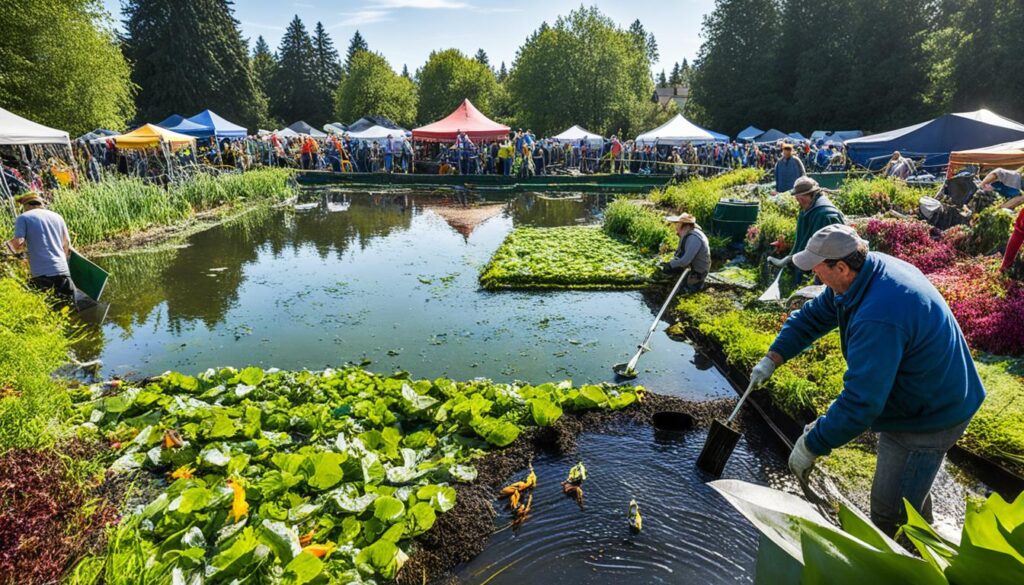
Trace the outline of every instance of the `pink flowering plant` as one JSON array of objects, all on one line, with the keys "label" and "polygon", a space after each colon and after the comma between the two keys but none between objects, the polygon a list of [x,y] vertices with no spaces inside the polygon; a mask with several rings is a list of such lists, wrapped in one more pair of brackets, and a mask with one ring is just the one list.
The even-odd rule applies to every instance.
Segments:
[{"label": "pink flowering plant", "polygon": [[972,348],[1000,355],[1024,356],[1024,283],[1000,275],[996,268],[996,261],[992,259],[973,258],[967,261],[959,262],[930,274],[929,278],[945,298]]},{"label": "pink flowering plant", "polygon": [[871,218],[861,230],[862,234],[869,242],[873,250],[880,251],[904,260],[914,265],[924,273],[929,274],[949,266],[957,259],[958,252],[954,245],[955,238],[945,238],[943,232],[923,222],[911,220]]}]

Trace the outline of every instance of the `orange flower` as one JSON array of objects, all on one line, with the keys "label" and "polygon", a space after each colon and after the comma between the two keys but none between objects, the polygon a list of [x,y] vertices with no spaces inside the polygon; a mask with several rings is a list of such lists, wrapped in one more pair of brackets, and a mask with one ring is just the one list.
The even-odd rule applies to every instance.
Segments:
[{"label": "orange flower", "polygon": [[322,558],[330,554],[337,546],[333,543],[328,543],[324,544],[311,544],[302,548],[303,552],[307,552],[319,558]]},{"label": "orange flower", "polygon": [[187,464],[178,468],[171,473],[171,478],[176,480],[179,479],[192,479],[195,470],[193,466]]},{"label": "orange flower", "polygon": [[299,537],[300,546],[305,547],[311,543],[316,531],[314,529],[303,535]]},{"label": "orange flower", "polygon": [[245,491],[242,485],[237,481],[228,479],[227,485],[233,490],[234,494],[231,511],[229,514],[236,522],[248,514],[249,506],[245,499]]}]

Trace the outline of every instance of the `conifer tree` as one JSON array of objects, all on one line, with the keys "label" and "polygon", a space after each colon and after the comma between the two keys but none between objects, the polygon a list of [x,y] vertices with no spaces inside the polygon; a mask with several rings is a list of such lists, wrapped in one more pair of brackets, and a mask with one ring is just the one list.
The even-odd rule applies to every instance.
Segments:
[{"label": "conifer tree", "polygon": [[402,73],[401,71],[401,76],[407,79],[411,79],[411,78],[407,65],[403,64]]},{"label": "conifer tree", "polygon": [[678,62],[674,63],[674,64],[668,79],[669,84],[674,86],[680,84],[680,67]]},{"label": "conifer tree", "polygon": [[[125,4],[125,54],[133,64],[132,79],[139,89],[137,99],[138,115],[142,120],[157,121],[173,113],[190,115],[207,108],[214,109],[224,117],[251,128],[265,119],[267,111],[266,99],[259,90],[250,65],[248,47],[241,35],[238,22],[233,18],[231,0],[191,0],[187,2],[167,2],[160,0],[128,0]],[[184,31],[201,31],[187,35],[180,33]]]},{"label": "conifer tree", "polygon": [[506,65],[504,61],[502,61],[499,69],[497,73],[497,81],[504,83],[508,76],[508,71]]},{"label": "conifer tree", "polygon": [[474,57],[476,61],[486,66],[490,67],[489,59],[487,54],[481,47],[476,53]]},{"label": "conifer tree", "polygon": [[356,53],[360,51],[365,51],[369,50],[368,44],[357,29],[350,41],[343,66],[343,71],[348,71],[353,58]]},{"label": "conifer tree", "polygon": [[257,84],[265,96],[269,96],[277,66],[275,58],[263,36],[258,36],[253,52],[251,60],[254,77]]},{"label": "conifer tree", "polygon": [[663,68],[658,77],[657,84],[658,88],[664,88],[668,87],[668,80],[664,69]]},{"label": "conifer tree", "polygon": [[323,125],[327,120],[318,101],[322,98],[319,91],[315,66],[315,50],[311,39],[297,14],[290,23],[282,39],[277,53],[278,61],[271,94],[271,113],[277,118],[288,124],[302,119],[315,126]]}]

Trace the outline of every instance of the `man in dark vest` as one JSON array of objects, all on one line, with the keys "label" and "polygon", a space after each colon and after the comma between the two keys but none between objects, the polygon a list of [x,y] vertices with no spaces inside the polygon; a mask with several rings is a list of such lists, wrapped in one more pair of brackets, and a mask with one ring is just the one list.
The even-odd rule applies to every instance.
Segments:
[{"label": "man in dark vest", "polygon": [[666,217],[666,221],[672,223],[679,238],[679,244],[673,257],[670,261],[662,263],[661,267],[664,272],[681,272],[689,267],[690,271],[683,287],[686,292],[697,292],[703,288],[705,279],[710,269],[710,252],[708,238],[697,224],[694,216],[686,212],[677,216]]},{"label": "man in dark vest", "polygon": [[[790,254],[783,258],[768,257],[768,261],[778,267],[783,268],[790,264],[794,255],[804,250],[811,236],[826,225],[841,224],[847,223],[845,217],[823,192],[818,184],[814,179],[805,176],[797,179],[792,189],[792,194],[795,198],[800,208],[797,220],[795,242]],[[793,283],[798,284],[803,278],[806,273],[799,270],[799,268],[793,267]]]}]

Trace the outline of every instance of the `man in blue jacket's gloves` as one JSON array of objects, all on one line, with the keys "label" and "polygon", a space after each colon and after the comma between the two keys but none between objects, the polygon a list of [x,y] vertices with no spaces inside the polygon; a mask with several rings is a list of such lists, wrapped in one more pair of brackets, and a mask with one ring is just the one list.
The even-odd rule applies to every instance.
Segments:
[{"label": "man in blue jacket's gloves", "polygon": [[764,382],[779,365],[799,354],[816,340],[838,326],[847,365],[843,390],[824,415],[808,426],[791,453],[788,466],[805,483],[816,459],[852,440],[868,429],[879,432],[876,470],[871,493],[871,519],[880,529],[892,535],[905,520],[904,497],[930,521],[931,510],[930,489],[947,451],[957,442],[986,395],[961,329],[941,295],[917,268],[897,258],[868,250],[867,243],[850,227],[839,224],[826,226],[813,234],[804,250],[791,259],[800,270],[813,271],[828,288],[789,317],[769,351],[750,374],[755,385]]}]

